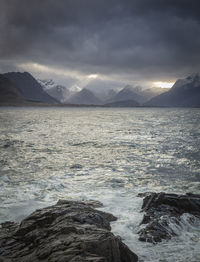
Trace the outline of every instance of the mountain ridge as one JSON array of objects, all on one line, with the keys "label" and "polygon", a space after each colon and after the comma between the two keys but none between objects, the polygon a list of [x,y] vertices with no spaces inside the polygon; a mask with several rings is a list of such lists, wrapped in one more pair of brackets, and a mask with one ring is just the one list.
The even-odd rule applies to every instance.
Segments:
[{"label": "mountain ridge", "polygon": [[20,73],[22,72],[9,72],[4,74],[3,75],[3,76],[10,80],[15,86],[20,93],[24,96],[26,100],[37,102],[50,103],[54,104],[59,102],[59,101],[49,95],[44,91],[42,87],[37,81],[30,73],[26,72]]},{"label": "mountain ridge", "polygon": [[37,80],[42,87],[44,91],[52,97],[59,101],[60,103],[64,103],[71,94],[71,93],[68,88],[62,85],[57,84],[51,79],[47,79],[41,80],[43,79],[37,79]]},{"label": "mountain ridge", "polygon": [[172,107],[200,107],[200,76],[198,73],[189,76],[183,79],[178,79],[169,91],[160,95],[157,96],[151,99],[146,103],[143,105],[147,106],[151,106]]},{"label": "mountain ridge", "polygon": [[102,105],[102,101],[94,95],[94,94],[91,90],[84,88],[82,90],[69,97],[66,102],[70,104],[87,105]]}]

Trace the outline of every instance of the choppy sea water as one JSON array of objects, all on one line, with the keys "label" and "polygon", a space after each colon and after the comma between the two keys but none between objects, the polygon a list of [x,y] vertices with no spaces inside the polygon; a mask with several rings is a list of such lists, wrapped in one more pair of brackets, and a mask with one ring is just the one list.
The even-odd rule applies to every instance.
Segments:
[{"label": "choppy sea water", "polygon": [[73,108],[0,108],[0,222],[8,220],[19,221],[37,208],[56,203],[58,199],[95,199],[104,202],[104,210],[112,213],[119,218],[117,222],[112,223],[112,231],[116,234],[121,236],[124,241],[135,253],[139,255],[140,261],[151,262],[200,262],[200,221],[197,220],[195,226],[189,223],[187,214],[183,214],[181,226],[174,228],[178,236],[167,242],[163,242],[157,245],[139,242],[137,233],[140,228],[139,224],[143,215],[140,211],[143,199],[136,197],[138,193],[147,191],[183,193],[187,192],[200,193],[200,109],[195,109],[139,108],[135,109]]}]

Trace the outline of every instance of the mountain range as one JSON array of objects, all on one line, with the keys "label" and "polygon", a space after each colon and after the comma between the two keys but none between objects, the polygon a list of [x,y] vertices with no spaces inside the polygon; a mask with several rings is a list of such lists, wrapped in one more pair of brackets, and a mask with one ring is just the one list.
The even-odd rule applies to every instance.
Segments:
[{"label": "mountain range", "polygon": [[93,92],[85,88],[82,89],[82,90],[70,96],[66,101],[69,104],[86,105],[102,105],[102,101],[98,98],[95,96]]},{"label": "mountain range", "polygon": [[113,103],[125,101],[127,100],[135,102],[133,103],[138,102],[136,103],[140,102],[141,98],[140,93],[139,95],[136,91],[135,93],[135,88],[131,87],[133,86],[128,85],[126,86],[115,95],[106,102],[111,103]]},{"label": "mountain range", "polygon": [[21,73],[17,72],[8,72],[10,73],[0,74],[0,104],[18,104],[18,105],[32,102],[50,104],[92,105],[101,105],[109,107],[131,107],[144,106],[175,107],[200,107],[200,74],[195,74],[191,75],[184,79],[177,80],[171,89],[163,88],[155,88],[143,89],[139,86],[133,87],[129,85],[118,91],[111,89],[108,91],[107,96],[100,96],[100,92],[95,92],[86,88],[74,90],[74,88],[68,88],[62,85],[58,85],[52,80],[37,80],[28,72]]},{"label": "mountain range", "polygon": [[196,74],[191,75],[184,79],[181,79],[177,80],[170,90],[167,92],[159,95],[153,98],[146,103],[144,104],[147,106],[178,107],[200,107],[200,76],[197,72]]},{"label": "mountain range", "polygon": [[37,80],[42,87],[44,91],[52,97],[53,97],[61,103],[65,103],[65,102],[72,93],[69,89],[62,85],[57,84],[51,79],[44,79],[46,80],[37,79]]}]

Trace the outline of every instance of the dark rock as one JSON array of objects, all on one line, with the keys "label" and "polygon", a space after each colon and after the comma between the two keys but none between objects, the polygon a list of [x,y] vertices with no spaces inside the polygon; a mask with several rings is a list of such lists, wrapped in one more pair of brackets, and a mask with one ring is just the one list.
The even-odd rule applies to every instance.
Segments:
[{"label": "dark rock", "polygon": [[98,207],[102,204],[97,201],[89,201],[83,202],[60,200],[56,205],[42,209],[37,210],[25,219],[19,224],[11,222],[2,223],[0,227],[0,261],[11,262],[23,262],[27,261],[32,262],[42,261],[57,262],[114,262],[133,262],[138,261],[137,255],[130,251],[126,245],[122,243],[121,239],[110,232],[110,222],[117,219],[111,214],[94,209],[94,207]]},{"label": "dark rock", "polygon": [[[139,194],[140,197],[145,197],[143,201],[142,210],[146,212],[141,223],[141,224],[146,224],[146,227],[142,228],[139,232],[139,240],[144,241],[155,243],[160,242],[164,239],[169,240],[172,236],[176,236],[176,232],[170,226],[171,223],[179,225],[180,223],[182,213],[188,213],[196,217],[200,217],[200,195],[189,193],[185,194],[187,195],[167,194],[162,192],[160,193],[149,193],[144,194]],[[190,222],[192,223],[192,218]]]},{"label": "dark rock", "polygon": [[82,169],[84,167],[82,165],[78,164],[73,164],[75,165],[71,165],[70,168],[71,169]]}]

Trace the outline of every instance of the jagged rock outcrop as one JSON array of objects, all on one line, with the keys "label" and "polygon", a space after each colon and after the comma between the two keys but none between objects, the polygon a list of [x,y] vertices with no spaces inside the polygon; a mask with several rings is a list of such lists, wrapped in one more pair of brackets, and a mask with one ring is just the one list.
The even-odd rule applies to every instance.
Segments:
[{"label": "jagged rock outcrop", "polygon": [[142,210],[146,212],[140,225],[147,225],[139,231],[139,240],[144,241],[155,243],[160,242],[165,239],[165,240],[169,240],[172,236],[176,236],[176,233],[170,225],[171,224],[175,224],[179,225],[181,221],[181,217],[184,213],[188,213],[192,215],[190,218],[190,223],[192,224],[195,217],[200,218],[200,195],[194,194],[189,193],[185,195],[169,194],[161,192],[162,193],[149,193],[139,194],[140,197],[144,197],[143,203]]},{"label": "jagged rock outcrop", "polygon": [[101,206],[101,202],[91,201],[86,202],[68,201],[59,201],[56,205],[42,209],[37,210],[25,219],[19,224],[11,222],[6,222],[0,225],[0,261],[11,262],[35,262],[39,261],[58,262],[124,262],[132,262],[139,261],[137,257],[125,244],[121,242],[120,238],[113,235],[110,231],[110,222],[117,219],[111,214],[94,209]]}]

